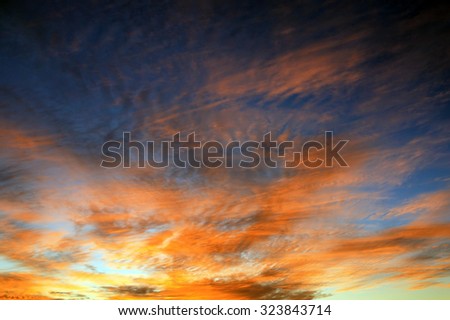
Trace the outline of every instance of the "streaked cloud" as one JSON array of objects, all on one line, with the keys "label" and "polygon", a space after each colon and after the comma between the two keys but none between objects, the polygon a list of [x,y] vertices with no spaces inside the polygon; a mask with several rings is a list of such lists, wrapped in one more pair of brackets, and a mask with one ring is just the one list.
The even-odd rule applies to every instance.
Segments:
[{"label": "streaked cloud", "polygon": [[[317,299],[377,290],[391,284],[402,284],[395,298],[407,298],[411,289],[449,299],[440,289],[448,287],[449,274],[448,93],[445,86],[449,66],[447,33],[441,9],[415,5],[362,6],[333,1],[325,3],[247,6],[203,3],[194,9],[183,2],[97,6],[93,3],[83,6],[25,4],[22,11],[11,5],[2,14],[1,58],[7,63],[1,73],[0,170],[0,299]],[[184,134],[195,131],[201,140],[214,139],[220,141],[259,139],[269,130],[278,141],[291,140],[300,145],[308,139],[322,139],[324,130],[332,130],[338,138],[351,140],[344,152],[351,168],[289,169],[284,168],[182,169],[100,169],[100,146],[107,140],[120,138],[123,131],[131,131],[135,139],[161,141],[180,131]]]}]

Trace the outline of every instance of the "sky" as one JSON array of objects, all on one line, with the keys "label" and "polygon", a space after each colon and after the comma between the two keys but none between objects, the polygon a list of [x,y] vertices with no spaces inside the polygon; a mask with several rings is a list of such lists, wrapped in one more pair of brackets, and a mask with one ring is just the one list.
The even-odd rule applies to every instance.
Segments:
[{"label": "sky", "polygon": [[[450,132],[450,6],[443,1],[174,1],[2,1],[0,9],[0,104],[0,299],[450,299]],[[297,144],[322,137],[325,131],[333,131],[336,139],[350,140],[341,153],[350,167],[290,168],[175,168],[101,168],[101,147],[107,140],[120,140],[125,130],[141,141],[163,141],[180,131],[184,135],[194,132],[203,141],[259,140],[268,131],[278,141],[292,140]]]}]

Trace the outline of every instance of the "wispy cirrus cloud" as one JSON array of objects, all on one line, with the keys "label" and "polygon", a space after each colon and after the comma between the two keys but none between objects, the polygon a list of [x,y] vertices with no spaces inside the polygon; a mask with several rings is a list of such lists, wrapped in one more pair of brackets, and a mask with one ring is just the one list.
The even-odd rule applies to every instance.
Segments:
[{"label": "wispy cirrus cloud", "polygon": [[[355,6],[333,1],[322,4],[293,4],[241,8],[233,4],[202,4],[198,11],[183,3],[143,5],[134,2],[127,7],[115,3],[107,6],[23,5],[17,14],[13,5],[3,13],[1,57],[7,61],[1,77],[2,107],[0,173],[0,298],[14,299],[316,299],[401,282],[418,291],[448,286],[448,149],[446,73],[448,69],[447,38],[441,9],[417,5]],[[269,130],[277,141],[292,140],[299,146],[308,139],[321,139],[325,130],[333,130],[337,137],[351,140],[343,153],[351,168],[289,169],[284,168],[182,169],[100,169],[100,147],[108,139],[119,139],[124,131],[131,131],[135,139],[161,141],[180,131],[184,134],[195,131],[201,140],[214,139],[221,141],[259,139]]]}]

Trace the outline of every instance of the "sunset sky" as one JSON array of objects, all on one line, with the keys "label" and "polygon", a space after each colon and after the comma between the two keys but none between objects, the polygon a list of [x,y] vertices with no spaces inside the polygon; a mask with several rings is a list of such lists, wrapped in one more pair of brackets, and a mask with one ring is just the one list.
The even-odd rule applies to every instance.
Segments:
[{"label": "sunset sky", "polygon": [[[0,146],[0,299],[450,299],[450,6],[443,2],[417,1],[91,1],[3,1],[0,8]],[[316,168],[175,168],[101,168],[101,145],[108,140],[120,140],[124,131],[130,131],[136,140],[167,140],[176,133],[195,133],[201,141],[259,140],[268,131],[278,141],[291,140],[300,145],[310,139],[321,139],[325,131],[333,131],[336,138],[350,140],[342,153],[350,167]]]}]

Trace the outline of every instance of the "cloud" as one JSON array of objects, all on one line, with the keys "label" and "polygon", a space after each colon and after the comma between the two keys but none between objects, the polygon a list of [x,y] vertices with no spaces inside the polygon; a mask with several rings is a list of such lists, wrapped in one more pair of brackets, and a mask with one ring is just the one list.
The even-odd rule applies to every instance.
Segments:
[{"label": "cloud", "polygon": [[145,297],[151,297],[153,293],[160,291],[156,288],[154,288],[146,286],[134,286],[130,285],[130,286],[107,287],[103,287],[103,289],[115,295],[120,299],[120,297],[127,297],[136,298],[136,297],[140,298]]},{"label": "cloud", "polygon": [[[2,100],[0,131],[0,217],[0,297],[28,299],[315,299],[327,296],[331,290],[357,290],[403,280],[412,288],[448,285],[448,181],[443,178],[447,173],[448,145],[445,80],[448,63],[444,10],[407,5],[370,7],[332,1],[322,4],[279,4],[242,9],[234,4],[202,4],[193,8],[181,1],[169,7],[162,3],[97,6],[31,6],[2,19],[6,32],[0,43],[5,64],[0,85]],[[100,147],[108,139],[119,139],[124,131],[131,131],[138,140],[165,140],[180,130],[183,134],[195,131],[202,141],[258,140],[269,130],[278,141],[291,140],[298,146],[310,139],[321,139],[325,130],[333,130],[336,137],[351,140],[343,153],[351,168],[289,169],[284,168],[182,169],[100,169]]]}]

